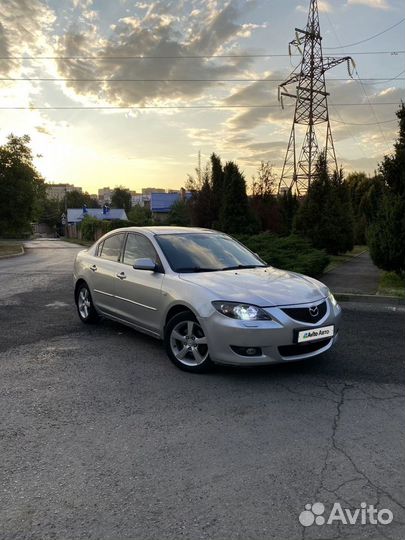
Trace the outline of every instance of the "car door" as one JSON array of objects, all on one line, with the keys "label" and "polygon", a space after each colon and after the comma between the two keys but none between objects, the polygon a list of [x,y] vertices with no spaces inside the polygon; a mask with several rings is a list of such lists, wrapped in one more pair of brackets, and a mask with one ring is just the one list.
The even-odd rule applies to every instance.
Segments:
[{"label": "car door", "polygon": [[117,304],[115,298],[115,292],[116,282],[118,281],[117,274],[121,269],[118,262],[121,255],[122,248],[125,237],[125,233],[116,233],[106,238],[99,246],[97,256],[92,258],[90,268],[92,272],[91,277],[91,290],[94,302],[98,308],[107,314],[116,314],[117,310]]},{"label": "car door", "polygon": [[140,233],[128,233],[125,244],[122,258],[119,265],[120,271],[116,280],[116,296],[118,311],[118,316],[141,328],[159,334],[162,302],[162,294],[161,290],[164,276],[163,269],[155,271],[134,269],[133,266],[135,259],[144,258],[150,258],[162,269],[158,255],[151,242],[147,237]]}]

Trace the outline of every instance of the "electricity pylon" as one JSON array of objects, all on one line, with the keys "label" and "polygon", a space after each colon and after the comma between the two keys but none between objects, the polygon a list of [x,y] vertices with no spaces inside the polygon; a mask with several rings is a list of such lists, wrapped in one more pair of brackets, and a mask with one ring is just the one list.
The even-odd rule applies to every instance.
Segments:
[{"label": "electricity pylon", "polygon": [[[305,30],[295,29],[296,37],[289,45],[289,50],[291,55],[291,46],[296,47],[302,55],[302,59],[300,63],[289,76],[286,81],[279,85],[279,99],[283,107],[283,96],[291,97],[296,100],[293,122],[279,185],[279,192],[288,189],[293,191],[300,195],[305,194],[316,175],[316,163],[319,152],[319,146],[316,125],[326,123],[326,129],[321,150],[325,151],[328,163],[334,170],[338,169],[329,116],[327,98],[329,94],[326,90],[325,72],[343,62],[347,62],[350,76],[350,62],[354,65],[352,58],[348,56],[337,58],[323,57],[317,0],[310,0],[309,14]],[[307,125],[306,131],[297,161],[297,125]],[[297,82],[295,95],[285,90],[287,86]]]}]

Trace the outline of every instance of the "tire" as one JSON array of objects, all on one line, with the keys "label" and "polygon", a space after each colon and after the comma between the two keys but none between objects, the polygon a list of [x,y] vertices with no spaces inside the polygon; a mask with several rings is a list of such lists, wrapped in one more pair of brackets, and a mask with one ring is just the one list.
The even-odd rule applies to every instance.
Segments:
[{"label": "tire", "polygon": [[99,316],[96,311],[94,307],[90,291],[86,283],[83,282],[78,286],[75,297],[75,301],[79,317],[83,323],[88,324],[93,324],[99,321]]},{"label": "tire", "polygon": [[165,330],[164,342],[167,354],[172,362],[179,368],[185,371],[196,373],[201,373],[209,371],[214,366],[209,356],[208,347],[206,337],[202,329],[195,316],[189,311],[184,311],[174,316],[168,323]]}]

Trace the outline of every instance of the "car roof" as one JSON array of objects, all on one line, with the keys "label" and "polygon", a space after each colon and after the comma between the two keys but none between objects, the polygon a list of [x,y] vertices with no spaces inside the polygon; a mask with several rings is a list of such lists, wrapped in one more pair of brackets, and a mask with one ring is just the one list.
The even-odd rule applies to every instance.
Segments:
[{"label": "car roof", "polygon": [[128,227],[117,229],[111,232],[147,232],[154,235],[159,234],[171,234],[194,233],[217,233],[218,231],[213,230],[204,228],[192,227],[161,226],[146,226],[144,227]]}]

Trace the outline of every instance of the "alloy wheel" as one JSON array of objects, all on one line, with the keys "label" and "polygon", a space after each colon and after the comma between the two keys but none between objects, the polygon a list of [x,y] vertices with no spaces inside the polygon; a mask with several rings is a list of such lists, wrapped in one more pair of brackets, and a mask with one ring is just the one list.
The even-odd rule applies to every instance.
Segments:
[{"label": "alloy wheel", "polygon": [[170,346],[173,353],[177,360],[184,365],[191,367],[199,366],[201,364],[205,362],[208,356],[208,349],[206,336],[198,322],[191,320],[186,320],[180,322],[173,327],[170,336]]},{"label": "alloy wheel", "polygon": [[87,319],[89,317],[91,306],[91,301],[89,291],[86,287],[82,287],[84,288],[81,288],[78,296],[78,309],[80,314],[83,319]]}]

